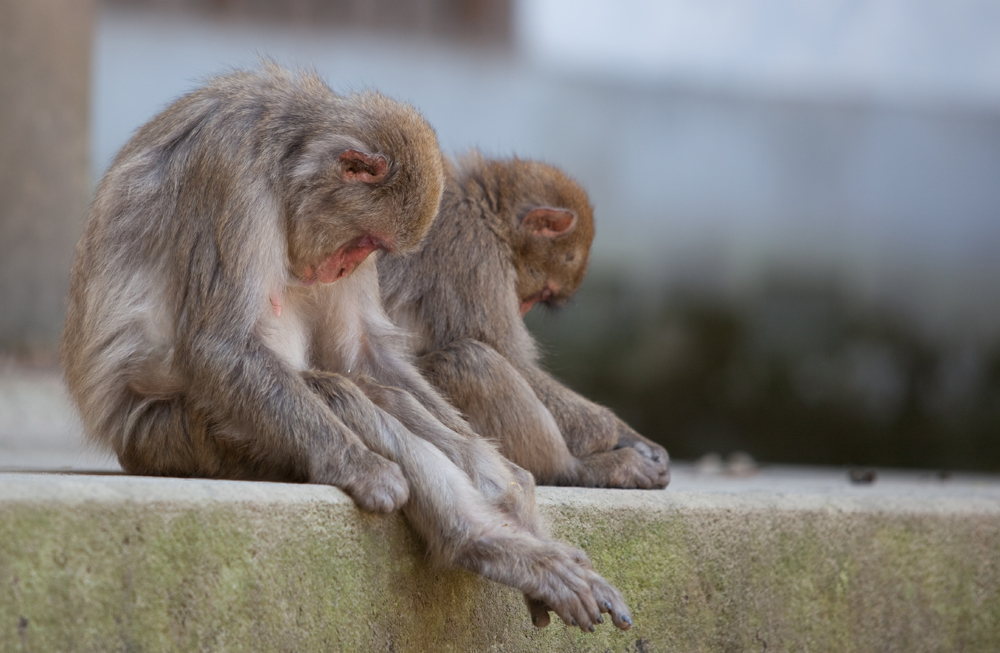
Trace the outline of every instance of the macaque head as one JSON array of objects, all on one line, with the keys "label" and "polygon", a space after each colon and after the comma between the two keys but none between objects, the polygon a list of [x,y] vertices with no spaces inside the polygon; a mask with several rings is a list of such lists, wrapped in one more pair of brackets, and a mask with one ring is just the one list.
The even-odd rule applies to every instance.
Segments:
[{"label": "macaque head", "polygon": [[415,109],[371,92],[338,98],[326,116],[309,115],[305,121],[310,124],[289,154],[291,183],[287,203],[289,259],[292,273],[303,283],[331,283],[348,275],[374,251],[407,252],[415,248],[428,232],[437,212],[444,185],[444,166],[435,133]]},{"label": "macaque head", "polygon": [[594,234],[593,212],[586,192],[576,183],[556,168],[541,163],[513,160],[512,167],[516,177],[517,200],[513,208],[515,215],[515,229],[513,241],[514,263],[517,273],[517,293],[522,318],[538,302],[554,306],[567,300],[578,288],[584,277]]}]

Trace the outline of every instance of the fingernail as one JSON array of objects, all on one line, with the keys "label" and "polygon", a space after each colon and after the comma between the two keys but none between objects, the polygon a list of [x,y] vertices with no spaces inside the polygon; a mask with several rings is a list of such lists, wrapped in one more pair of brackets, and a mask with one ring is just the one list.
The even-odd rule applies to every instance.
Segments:
[{"label": "fingernail", "polygon": [[622,621],[623,621],[631,626],[632,624],[631,619],[625,615],[624,614],[620,617]]},{"label": "fingernail", "polygon": [[570,622],[572,626],[576,626],[578,625],[575,619],[571,619],[571,622]]},{"label": "fingernail", "polygon": [[588,629],[591,633],[595,632],[596,629],[594,625],[592,624],[591,624]]},{"label": "fingernail", "polygon": [[609,612],[611,609],[611,605],[609,601],[604,601],[603,605]]},{"label": "fingernail", "polygon": [[598,614],[597,620],[599,624],[603,624],[603,617],[599,615]]}]

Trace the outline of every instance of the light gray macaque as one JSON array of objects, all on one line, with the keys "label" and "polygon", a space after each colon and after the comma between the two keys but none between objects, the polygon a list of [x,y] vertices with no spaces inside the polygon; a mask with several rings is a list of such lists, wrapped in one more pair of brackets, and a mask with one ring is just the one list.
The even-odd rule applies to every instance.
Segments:
[{"label": "light gray macaque", "polygon": [[620,629],[631,627],[630,613],[618,591],[592,570],[585,553],[545,536],[535,512],[533,479],[477,434],[418,372],[405,349],[405,335],[388,320],[380,301],[376,259],[411,252],[425,236],[438,209],[445,177],[435,133],[415,110],[372,92],[339,97],[313,74],[291,72],[266,62],[260,69],[223,75],[180,99],[139,130],[118,155],[99,187],[76,253],[62,351],[67,381],[91,439],[113,450],[126,471],[136,474],[322,483],[342,488],[365,510],[386,512],[401,508],[439,564],[462,567],[523,591],[536,626],[548,624],[550,608],[566,622],[591,631],[607,612]]},{"label": "light gray macaque", "polygon": [[392,320],[415,334],[410,345],[424,374],[463,414],[475,431],[498,443],[502,454],[534,475],[538,483],[621,488],[663,488],[669,483],[669,458],[664,448],[637,433],[610,411],[568,389],[540,367],[534,341],[522,319],[536,303],[557,304],[572,296],[583,279],[594,234],[592,211],[586,191],[553,166],[525,160],[491,160],[474,153],[448,168],[448,177],[439,214],[422,246],[413,255],[378,262],[384,302]]}]

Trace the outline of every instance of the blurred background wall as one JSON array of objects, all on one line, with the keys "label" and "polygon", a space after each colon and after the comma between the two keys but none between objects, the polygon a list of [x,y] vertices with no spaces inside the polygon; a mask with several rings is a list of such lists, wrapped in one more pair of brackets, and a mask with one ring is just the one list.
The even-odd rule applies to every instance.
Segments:
[{"label": "blurred background wall", "polygon": [[88,141],[93,5],[89,0],[4,0],[0,5],[0,351],[13,351],[22,356],[49,356],[60,332],[72,252],[89,191],[88,164]]},{"label": "blurred background wall", "polygon": [[[537,308],[528,317],[552,368],[573,386],[613,407],[680,458],[743,450],[769,461],[1000,470],[1000,5],[983,1],[911,0],[907,2],[732,0],[704,3],[685,0],[377,0],[211,0],[104,0],[95,14],[90,106],[90,171],[93,184],[134,129],[206,76],[268,55],[283,64],[314,66],[338,90],[373,86],[416,105],[436,127],[444,150],[540,158],[562,167],[589,188],[599,224],[590,274],[576,300],[553,316]],[[16,319],[27,304],[9,299],[36,271],[26,265],[1,268],[7,320]],[[83,212],[47,209],[69,225]],[[11,251],[25,238],[4,241]]]}]

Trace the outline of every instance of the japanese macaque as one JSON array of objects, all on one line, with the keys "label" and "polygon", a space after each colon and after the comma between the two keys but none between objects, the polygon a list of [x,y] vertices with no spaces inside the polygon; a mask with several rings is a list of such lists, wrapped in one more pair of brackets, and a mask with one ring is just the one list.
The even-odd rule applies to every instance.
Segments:
[{"label": "japanese macaque", "polygon": [[376,258],[411,251],[427,233],[438,208],[444,182],[443,162],[434,132],[415,110],[373,92],[336,96],[318,77],[265,62],[259,70],[228,73],[177,101],[141,129],[120,152],[98,188],[75,259],[62,351],[67,381],[90,438],[114,450],[126,472],[140,474],[321,483],[343,488],[363,510],[385,512],[401,508],[439,563],[462,567],[523,591],[536,626],[547,625],[551,608],[566,622],[591,631],[607,612],[620,629],[631,627],[630,613],[618,591],[592,570],[585,553],[546,537],[535,513],[533,479],[476,433],[413,367],[402,332],[389,321],[380,302]]},{"label": "japanese macaque", "polygon": [[439,215],[423,245],[411,256],[379,261],[383,298],[391,319],[414,334],[411,346],[426,377],[460,410],[474,430],[499,444],[501,452],[544,484],[626,488],[664,488],[669,482],[668,454],[662,447],[643,437],[608,410],[571,391],[539,367],[534,340],[521,319],[536,303],[559,304],[575,293],[584,275],[594,232],[592,210],[585,191],[557,169],[541,163],[521,160],[489,160],[474,152],[455,165],[451,164]]}]

